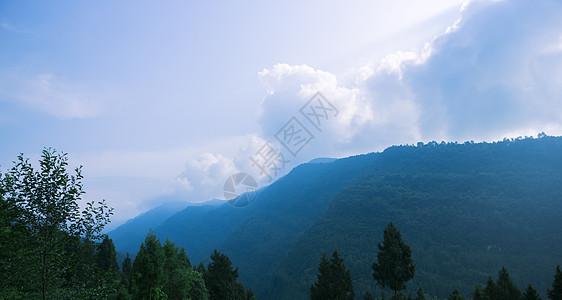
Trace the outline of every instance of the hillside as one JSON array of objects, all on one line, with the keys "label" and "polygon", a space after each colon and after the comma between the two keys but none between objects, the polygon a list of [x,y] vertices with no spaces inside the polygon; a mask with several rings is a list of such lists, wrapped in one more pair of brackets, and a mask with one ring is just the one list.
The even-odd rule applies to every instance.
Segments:
[{"label": "hillside", "polygon": [[430,294],[445,298],[455,287],[468,296],[476,283],[484,284],[489,275],[495,275],[502,266],[506,266],[518,287],[523,288],[530,282],[542,295],[551,283],[553,266],[562,262],[562,142],[558,137],[490,144],[439,145],[431,144],[420,147],[391,147],[384,152],[379,165],[373,171],[352,183],[334,199],[324,215],[300,237],[289,254],[278,267],[275,279],[266,298],[301,299],[308,295],[308,288],[315,280],[319,258],[323,251],[330,252],[336,247],[343,255],[347,266],[351,269],[356,293],[360,295],[367,290],[378,293],[371,275],[370,265],[376,258],[376,244],[382,240],[382,231],[391,220],[402,232],[404,238],[411,246],[417,271],[410,288],[414,290],[421,286]]},{"label": "hillside", "polygon": [[414,280],[408,285],[411,291],[421,285],[429,294],[444,297],[456,287],[467,296],[476,283],[484,284],[489,275],[494,275],[504,265],[520,288],[531,282],[542,294],[550,283],[554,265],[562,263],[562,169],[562,137],[544,137],[492,143],[439,144],[435,143],[391,147],[382,152],[299,166],[269,186],[261,189],[255,202],[247,207],[240,208],[224,205],[217,207],[188,207],[165,220],[155,231],[161,240],[168,238],[185,248],[192,262],[206,261],[214,248],[226,253],[239,268],[240,278],[244,285],[253,288],[259,299],[306,299],[316,275],[317,266],[323,251],[330,253],[336,247],[343,256],[346,264],[351,270],[357,297],[368,291],[379,293],[371,276],[371,265],[376,257],[376,244],[381,240],[383,229],[391,220],[397,225],[407,243],[411,245],[417,270]]}]

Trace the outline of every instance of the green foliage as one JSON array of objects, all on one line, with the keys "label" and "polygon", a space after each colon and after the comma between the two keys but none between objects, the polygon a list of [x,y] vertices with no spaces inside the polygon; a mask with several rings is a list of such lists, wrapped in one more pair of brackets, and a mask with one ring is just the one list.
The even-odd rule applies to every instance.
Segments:
[{"label": "green foliage", "polygon": [[[465,144],[428,144],[420,147],[404,146],[387,148],[384,152],[351,158],[365,165],[373,165],[370,172],[364,174],[346,186],[340,194],[333,198],[321,217],[303,233],[277,267],[270,294],[279,294],[281,299],[305,298],[315,278],[318,259],[314,253],[336,249],[346,254],[346,266],[350,269],[356,293],[363,294],[368,290],[379,296],[382,289],[373,285],[372,268],[364,268],[377,259],[377,243],[381,241],[383,230],[391,220],[399,227],[402,235],[412,249],[412,256],[416,264],[415,284],[411,281],[405,286],[413,292],[421,285],[428,294],[446,298],[454,286],[467,295],[477,283],[486,284],[487,274],[494,274],[504,266],[508,269],[515,284],[521,288],[531,283],[542,295],[552,284],[551,267],[560,263],[559,249],[562,244],[562,187],[562,137],[545,137],[541,139],[528,139],[495,143]],[[281,218],[289,224],[293,219],[275,214],[272,218]],[[305,194],[300,199],[310,200]],[[239,256],[236,261],[247,259]],[[275,236],[276,232],[271,230],[270,235]],[[241,244],[248,243],[242,238]]]},{"label": "green foliage", "polygon": [[208,266],[207,271],[204,275],[205,284],[209,292],[210,299],[246,299],[246,291],[241,283],[237,282],[238,274],[238,266],[234,270],[231,262],[226,254],[219,253],[216,248],[211,256],[211,261]]},{"label": "green foliage", "polygon": [[483,287],[479,284],[478,283],[475,287],[475,288],[471,294],[473,300],[489,300],[488,296],[487,296],[485,291]]},{"label": "green foliage", "polygon": [[[521,299],[522,296],[519,290],[513,283],[505,267],[501,267],[503,268],[498,272],[498,279],[496,283],[495,290],[493,291],[493,299],[502,300],[514,300]],[[487,295],[491,297],[492,295]]]},{"label": "green foliage", "polygon": [[172,242],[167,239],[163,246],[151,230],[150,231],[141,246],[139,251],[136,256],[131,270],[130,259],[128,253],[123,263],[123,273],[121,282],[123,289],[119,291],[123,298],[127,296],[125,292],[127,287],[128,277],[127,275],[130,271],[131,283],[130,288],[133,299],[209,299],[209,293],[206,287],[202,274],[193,269],[184,249],[178,247]]},{"label": "green foliage", "polygon": [[109,237],[105,236],[102,242],[98,246],[98,248],[96,252],[97,264],[98,269],[103,272],[109,271],[113,271],[114,273],[118,273],[119,269],[116,258],[117,254],[113,242]]},{"label": "green foliage", "polygon": [[416,298],[413,300],[425,300],[425,294],[422,288],[420,286],[417,291]]},{"label": "green foliage", "polygon": [[145,240],[141,245],[140,249],[135,258],[132,270],[132,294],[135,299],[152,299],[153,295],[155,294],[156,288],[161,288],[163,284],[163,273],[164,253],[160,242],[151,230]]},{"label": "green foliage", "polygon": [[465,300],[465,297],[457,290],[459,289],[454,289],[453,292],[451,292],[447,298],[447,300]]},{"label": "green foliage", "polygon": [[390,222],[384,232],[383,239],[383,243],[378,243],[378,249],[377,262],[372,264],[373,273],[373,277],[377,283],[383,287],[387,286],[395,292],[406,288],[406,282],[413,278],[415,271],[415,266],[413,263],[411,248],[403,241],[399,230]]},{"label": "green foliage", "polygon": [[552,285],[552,289],[547,290],[548,298],[551,300],[562,300],[562,273],[559,265],[557,265],[556,270],[554,277],[554,278]]},{"label": "green foliage", "polygon": [[[91,271],[88,263],[81,265],[86,260],[95,261],[90,248],[90,241],[96,241],[102,237],[101,233],[113,211],[102,201],[97,203],[91,202],[84,204],[85,208],[81,210],[80,205],[84,193],[83,189],[81,167],[75,169],[75,174],[71,175],[67,172],[68,158],[66,153],[58,153],[54,150],[44,149],[39,163],[39,170],[35,170],[27,158],[19,155],[12,168],[0,178],[0,295],[8,294],[21,295],[25,298],[70,298],[95,292],[95,288],[85,291],[96,282],[96,272],[84,273]],[[74,278],[80,278],[80,283]]]},{"label": "green foliage", "polygon": [[537,292],[532,286],[533,285],[529,284],[528,285],[523,295],[523,300],[541,300],[541,299]]},{"label": "green foliage", "polygon": [[351,275],[349,270],[345,266],[342,258],[336,249],[332,252],[332,257],[328,260],[325,252],[323,253],[318,270],[317,281],[310,287],[311,299],[315,300],[328,299],[340,300],[347,299],[354,299],[355,297]]},{"label": "green foliage", "polygon": [[376,297],[375,297],[368,291],[367,290],[363,296],[363,300],[376,300]]}]

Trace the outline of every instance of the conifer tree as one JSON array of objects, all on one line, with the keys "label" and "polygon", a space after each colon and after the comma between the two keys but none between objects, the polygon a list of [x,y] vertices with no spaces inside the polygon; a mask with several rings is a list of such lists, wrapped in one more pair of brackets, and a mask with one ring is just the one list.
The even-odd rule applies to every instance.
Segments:
[{"label": "conifer tree", "polygon": [[163,261],[164,256],[161,244],[152,231],[151,230],[141,245],[140,249],[135,258],[132,270],[132,294],[135,299],[152,299],[157,287],[161,288],[163,284]]},{"label": "conifer tree", "polygon": [[532,286],[533,285],[529,284],[528,285],[524,293],[523,298],[525,300],[541,300],[537,292]]},{"label": "conifer tree", "polygon": [[415,300],[425,300],[425,294],[422,288],[420,286],[417,291],[417,294]]},{"label": "conifer tree", "polygon": [[350,270],[347,269],[343,262],[343,259],[336,250],[333,251],[331,259],[327,259],[326,253],[323,254],[318,270],[317,281],[310,287],[311,293],[311,299],[315,300],[318,299],[354,299],[355,295],[353,289],[353,285]]},{"label": "conifer tree", "polygon": [[457,290],[459,289],[454,289],[454,291],[448,296],[447,300],[465,300],[464,296]]},{"label": "conifer tree", "polygon": [[237,282],[238,274],[238,266],[234,270],[231,262],[226,254],[219,253],[216,248],[211,256],[211,263],[207,266],[207,271],[204,275],[205,285],[207,287],[211,299],[245,299],[245,289],[241,283]]},{"label": "conifer tree", "polygon": [[515,286],[510,277],[507,270],[503,266],[498,275],[498,279],[496,283],[498,291],[497,298],[493,299],[502,300],[517,300],[522,298],[522,295],[518,288]]},{"label": "conifer tree", "polygon": [[552,289],[547,290],[547,294],[549,299],[552,300],[562,300],[562,274],[559,264],[556,268],[556,273],[555,271],[554,279],[552,285]]},{"label": "conifer tree", "polygon": [[486,300],[490,299],[488,298],[484,289],[480,284],[477,284],[475,287],[474,291],[471,293],[472,299],[473,300]]},{"label": "conifer tree", "polygon": [[105,236],[102,242],[98,245],[96,253],[96,260],[98,269],[103,272],[109,271],[115,274],[119,273],[119,268],[117,263],[115,246],[112,240],[107,236]]},{"label": "conifer tree", "polygon": [[378,244],[379,251],[377,257],[377,263],[372,263],[373,277],[377,283],[383,287],[387,286],[394,291],[395,297],[398,291],[406,288],[406,282],[413,278],[415,271],[415,266],[411,254],[411,248],[402,239],[400,232],[391,221],[384,231],[383,243]]}]

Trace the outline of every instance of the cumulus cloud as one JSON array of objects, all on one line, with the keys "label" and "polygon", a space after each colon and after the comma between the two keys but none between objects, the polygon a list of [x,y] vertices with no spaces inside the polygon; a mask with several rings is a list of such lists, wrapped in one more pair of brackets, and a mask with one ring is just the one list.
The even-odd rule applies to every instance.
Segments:
[{"label": "cumulus cloud", "polygon": [[261,81],[270,94],[264,101],[260,122],[263,136],[272,136],[287,118],[298,113],[298,109],[317,91],[322,92],[341,112],[322,133],[322,141],[310,144],[308,154],[320,156],[373,151],[395,144],[434,140],[487,140],[528,133],[533,130],[559,135],[562,122],[562,52],[560,46],[562,22],[562,6],[554,1],[536,2],[518,1],[472,1],[464,5],[461,10],[462,17],[418,51],[397,51],[388,55],[379,63],[358,68],[354,85],[341,85],[333,74],[304,65],[298,66],[279,64],[260,72]]},{"label": "cumulus cloud", "polygon": [[[317,157],[338,157],[381,150],[392,145],[435,140],[440,141],[493,140],[522,135],[534,135],[542,131],[551,134],[562,134],[562,48],[560,43],[562,34],[562,5],[554,1],[531,2],[517,1],[475,1],[466,3],[461,10],[461,18],[424,46],[420,51],[397,51],[389,54],[381,61],[356,68],[355,80],[349,83],[328,72],[305,65],[277,64],[258,73],[260,80],[268,94],[263,101],[259,121],[260,131],[230,148],[238,151],[227,153],[219,151],[205,153],[188,163],[185,169],[170,185],[175,192],[189,194],[191,198],[201,201],[222,195],[222,184],[227,177],[237,172],[247,172],[260,180],[260,186],[270,183],[251,160],[266,144],[283,153],[289,163],[272,178],[277,179],[296,165]],[[291,153],[279,138],[292,120],[305,127],[313,137],[296,153]],[[324,117],[320,127],[314,125],[301,110],[319,91],[338,113]]]},{"label": "cumulus cloud", "polygon": [[34,76],[30,78],[25,78],[9,74],[0,74],[0,101],[5,101],[18,102],[33,110],[38,110],[63,119],[76,118],[84,118],[93,116],[101,112],[103,99],[95,94],[89,89],[76,83],[70,82],[53,74],[42,74]]}]

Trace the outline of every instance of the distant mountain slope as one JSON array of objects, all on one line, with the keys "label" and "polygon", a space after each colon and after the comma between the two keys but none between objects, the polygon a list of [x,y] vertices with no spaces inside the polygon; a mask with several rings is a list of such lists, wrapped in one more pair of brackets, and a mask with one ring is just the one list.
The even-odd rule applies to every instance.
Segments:
[{"label": "distant mountain slope", "polygon": [[197,207],[204,204],[211,209],[225,201],[211,200],[204,203],[190,203],[177,201],[165,203],[139,215],[116,228],[108,233],[109,237],[115,240],[116,250],[124,254],[128,252],[134,257],[139,249],[140,245],[145,238],[149,230],[155,228],[161,224],[171,216],[177,212],[189,206],[193,206]]},{"label": "distant mountain slope", "polygon": [[169,238],[185,248],[192,262],[207,261],[210,253],[216,248],[227,253],[235,265],[239,266],[240,279],[247,285],[256,290],[266,286],[272,267],[286,255],[295,241],[324,211],[330,202],[351,180],[369,169],[373,162],[374,156],[359,156],[339,160],[331,163],[314,163],[301,165],[273,184],[261,190],[251,206],[239,208],[227,204],[205,212],[200,212],[195,208],[189,207],[171,217],[154,231],[160,238]]},{"label": "distant mountain slope", "polygon": [[[553,268],[562,262],[562,137],[544,137],[495,143],[435,144],[390,147],[381,153],[374,153],[335,160],[320,160],[298,166],[285,176],[261,190],[251,206],[239,208],[226,204],[216,207],[188,207],[170,216],[158,226],[152,227],[161,240],[168,238],[185,248],[192,262],[206,261],[214,248],[227,254],[239,269],[241,281],[256,292],[259,299],[305,299],[309,297],[309,287],[315,278],[322,251],[330,252],[336,247],[343,256],[347,266],[351,269],[358,300],[365,290],[376,290],[370,267],[376,258],[376,245],[382,238],[382,230],[392,220],[402,232],[407,243],[411,245],[417,269],[416,275],[410,285],[411,289],[420,286],[433,295],[444,297],[455,287],[467,295],[476,283],[485,283],[488,275],[495,275],[502,266],[506,266],[514,280],[522,288],[530,281],[541,294],[551,282]],[[144,238],[148,229],[138,232]]]},{"label": "distant mountain slope", "polygon": [[426,292],[444,298],[456,287],[468,296],[476,283],[485,284],[487,277],[495,275],[502,266],[507,267],[517,285],[522,289],[530,282],[542,295],[551,282],[554,267],[562,262],[562,138],[547,138],[489,144],[439,145],[431,144],[420,147],[392,147],[383,152],[376,170],[352,183],[334,199],[323,216],[299,238],[288,255],[278,267],[273,281],[265,294],[265,299],[305,299],[315,278],[322,251],[331,252],[335,247],[343,254],[346,264],[351,270],[357,295],[361,295],[368,289],[374,291],[375,286],[370,267],[376,259],[376,244],[382,240],[382,230],[392,220],[402,232],[404,239],[411,245],[417,269],[416,275],[410,286],[412,291],[421,285]]}]

